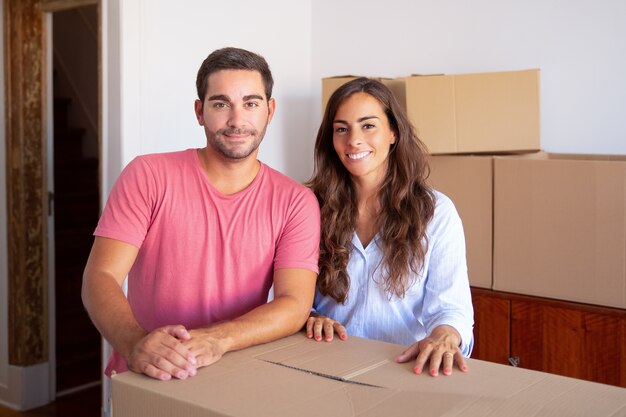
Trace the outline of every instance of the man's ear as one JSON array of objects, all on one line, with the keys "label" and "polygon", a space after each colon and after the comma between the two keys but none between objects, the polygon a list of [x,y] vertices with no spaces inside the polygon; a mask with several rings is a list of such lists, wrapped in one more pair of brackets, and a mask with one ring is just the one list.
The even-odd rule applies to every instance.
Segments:
[{"label": "man's ear", "polygon": [[275,111],[276,103],[274,98],[270,98],[268,101],[268,124],[270,123],[273,117]]},{"label": "man's ear", "polygon": [[203,114],[203,102],[198,99],[196,99],[194,103],[194,109],[197,120],[199,124],[199,125],[203,126],[204,125]]}]

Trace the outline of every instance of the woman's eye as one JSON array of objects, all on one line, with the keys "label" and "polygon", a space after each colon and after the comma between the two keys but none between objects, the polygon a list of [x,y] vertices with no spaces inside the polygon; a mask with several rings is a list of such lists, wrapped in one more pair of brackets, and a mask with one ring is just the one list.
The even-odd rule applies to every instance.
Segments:
[{"label": "woman's eye", "polygon": [[348,130],[344,127],[337,127],[335,130],[336,133],[343,133],[347,131]]},{"label": "woman's eye", "polygon": [[375,127],[375,125],[373,124],[364,124],[363,127],[365,129],[370,129]]}]

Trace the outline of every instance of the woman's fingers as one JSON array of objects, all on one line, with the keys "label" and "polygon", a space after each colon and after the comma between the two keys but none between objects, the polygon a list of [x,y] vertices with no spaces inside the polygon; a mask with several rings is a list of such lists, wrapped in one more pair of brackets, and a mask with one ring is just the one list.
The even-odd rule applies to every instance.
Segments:
[{"label": "woman's fingers", "polygon": [[310,316],[306,324],[306,332],[308,338],[313,338],[317,341],[324,339],[329,342],[333,340],[335,333],[343,340],[347,339],[347,333],[345,327],[338,322],[327,317],[321,316]]}]

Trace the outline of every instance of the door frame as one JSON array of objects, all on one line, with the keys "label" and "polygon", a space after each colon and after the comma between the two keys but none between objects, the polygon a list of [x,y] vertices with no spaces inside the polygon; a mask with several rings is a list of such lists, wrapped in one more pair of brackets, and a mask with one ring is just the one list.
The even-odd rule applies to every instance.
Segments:
[{"label": "door frame", "polygon": [[[50,308],[49,295],[55,281],[50,281],[48,234],[48,216],[50,204],[48,200],[48,140],[51,110],[49,68],[52,64],[52,57],[48,55],[48,44],[51,34],[50,13],[90,5],[98,5],[98,95],[99,99],[98,126],[99,155],[102,156],[102,9],[101,0],[4,0],[4,58],[7,202],[8,280],[8,365],[25,368],[42,365],[55,360],[50,355],[54,340],[49,334],[50,325],[54,323],[54,314]],[[100,163],[99,174],[99,185],[102,171]]]}]

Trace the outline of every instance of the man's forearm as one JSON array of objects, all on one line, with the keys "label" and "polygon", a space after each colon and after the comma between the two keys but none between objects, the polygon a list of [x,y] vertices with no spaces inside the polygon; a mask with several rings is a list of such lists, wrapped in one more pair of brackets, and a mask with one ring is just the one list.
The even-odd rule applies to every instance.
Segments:
[{"label": "man's forearm", "polygon": [[203,329],[191,330],[192,337],[208,338],[218,343],[223,353],[241,349],[263,343],[269,342],[294,333],[301,329],[307,319],[310,309],[302,306],[300,301],[290,296],[284,296],[275,299],[254,309],[240,317],[233,320],[216,324]]},{"label": "man's forearm", "polygon": [[[270,302],[259,306],[245,314],[230,321],[215,324],[203,329],[198,329],[191,331],[192,339],[185,344],[195,345],[194,338],[206,341],[202,349],[217,350],[207,354],[220,356],[226,352],[241,349],[258,344],[269,342],[294,333],[301,329],[308,317],[314,297],[316,273],[302,269],[283,269],[275,271],[274,282],[274,299]],[[198,351],[197,345],[191,351]]]},{"label": "man's forearm", "polygon": [[127,300],[120,286],[114,279],[103,274],[84,277],[83,281],[82,294],[83,303],[94,325],[105,339],[111,344],[113,348],[125,358],[129,356],[135,343],[147,333],[141,328],[135,319]]}]

